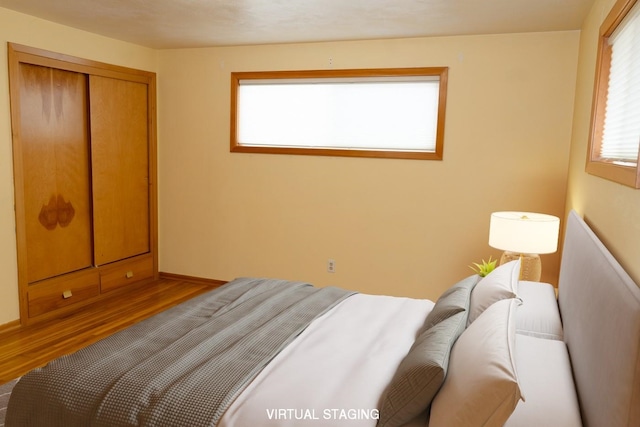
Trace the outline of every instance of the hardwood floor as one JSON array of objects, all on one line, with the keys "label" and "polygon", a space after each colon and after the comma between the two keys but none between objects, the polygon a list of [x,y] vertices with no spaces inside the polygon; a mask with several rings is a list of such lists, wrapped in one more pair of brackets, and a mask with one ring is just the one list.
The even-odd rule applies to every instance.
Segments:
[{"label": "hardwood floor", "polygon": [[51,361],[60,356],[71,353],[144,319],[207,291],[224,282],[186,280],[181,276],[165,275],[159,281],[132,289],[131,292],[116,295],[85,307],[80,311],[70,316],[43,324],[26,327],[0,334],[0,384],[7,382]]}]

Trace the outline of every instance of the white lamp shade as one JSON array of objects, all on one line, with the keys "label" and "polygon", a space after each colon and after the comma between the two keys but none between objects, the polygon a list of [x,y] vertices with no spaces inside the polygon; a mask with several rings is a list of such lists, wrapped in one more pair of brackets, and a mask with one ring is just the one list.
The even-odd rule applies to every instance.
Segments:
[{"label": "white lamp shade", "polygon": [[493,212],[491,216],[489,238],[489,246],[507,251],[524,254],[543,254],[556,252],[557,248],[560,222],[559,218],[551,215],[525,212]]}]

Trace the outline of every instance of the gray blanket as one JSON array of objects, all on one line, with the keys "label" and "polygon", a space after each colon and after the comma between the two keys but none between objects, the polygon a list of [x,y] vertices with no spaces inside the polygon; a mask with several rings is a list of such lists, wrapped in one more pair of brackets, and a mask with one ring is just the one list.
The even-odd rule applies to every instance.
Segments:
[{"label": "gray blanket", "polygon": [[159,314],[71,355],[60,358],[24,376],[13,390],[6,417],[6,426],[191,426],[215,426],[229,405],[272,358],[308,326],[310,322],[352,293],[338,288],[317,288],[304,283],[262,279],[238,279],[222,287]]}]

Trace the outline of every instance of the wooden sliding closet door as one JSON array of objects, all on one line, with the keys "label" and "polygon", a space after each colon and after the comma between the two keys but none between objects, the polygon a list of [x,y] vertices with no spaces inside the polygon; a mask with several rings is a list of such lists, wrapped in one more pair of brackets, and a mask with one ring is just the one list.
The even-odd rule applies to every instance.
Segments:
[{"label": "wooden sliding closet door", "polygon": [[149,195],[149,176],[148,85],[141,83],[100,76],[91,75],[89,79],[90,83],[90,111],[93,183],[94,239],[95,260],[96,266],[150,252]]},{"label": "wooden sliding closet door", "polygon": [[21,324],[26,325],[68,315],[115,292],[126,292],[131,285],[148,283],[157,278],[157,228],[155,176],[156,171],[155,108],[155,73],[112,65],[20,45],[8,43],[8,54],[13,150],[18,277]]},{"label": "wooden sliding closet door", "polygon": [[36,243],[27,245],[27,278],[29,283],[90,267],[92,263],[89,148],[87,122],[87,80],[84,74],[24,63],[19,65],[20,114],[18,131],[21,138],[24,222],[26,241]]}]

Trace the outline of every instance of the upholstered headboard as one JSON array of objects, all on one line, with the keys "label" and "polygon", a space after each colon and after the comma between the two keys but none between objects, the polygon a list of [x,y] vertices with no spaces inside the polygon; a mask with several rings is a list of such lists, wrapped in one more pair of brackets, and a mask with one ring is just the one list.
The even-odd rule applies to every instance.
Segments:
[{"label": "upholstered headboard", "polygon": [[576,212],[572,211],[568,216],[559,282],[559,303],[563,324],[565,341],[568,346],[584,424],[588,427],[640,426],[640,289]]}]

